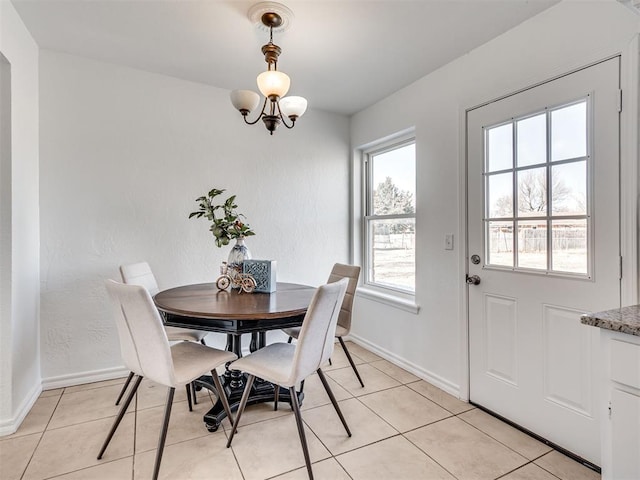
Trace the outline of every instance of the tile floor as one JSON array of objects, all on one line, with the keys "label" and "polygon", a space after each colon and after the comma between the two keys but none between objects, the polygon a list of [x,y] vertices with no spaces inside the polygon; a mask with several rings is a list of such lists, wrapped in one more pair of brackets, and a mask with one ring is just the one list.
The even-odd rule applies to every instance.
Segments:
[{"label": "tile floor", "polygon": [[[385,480],[418,479],[590,480],[601,478],[596,473],[466,403],[462,402],[357,345],[348,343],[366,386],[361,388],[338,345],[331,365],[324,369],[354,435],[348,439],[316,375],[307,379],[302,410],[315,476],[318,480],[363,479]],[[141,385],[134,409],[133,404],[101,461],[96,460],[96,456],[117,411],[113,403],[124,380],[120,379],[44,392],[16,434],[0,438],[0,478],[4,480],[25,479],[91,480],[148,479],[151,475],[166,389],[145,380]],[[287,403],[274,412],[271,404],[249,406],[242,418],[241,426],[231,449],[225,448],[229,425],[226,421],[216,433],[208,433],[202,422],[202,416],[211,406],[211,397],[201,391],[193,413],[188,411],[185,390],[177,390],[160,475],[162,479],[267,479],[290,480],[307,478],[294,419]]]}]

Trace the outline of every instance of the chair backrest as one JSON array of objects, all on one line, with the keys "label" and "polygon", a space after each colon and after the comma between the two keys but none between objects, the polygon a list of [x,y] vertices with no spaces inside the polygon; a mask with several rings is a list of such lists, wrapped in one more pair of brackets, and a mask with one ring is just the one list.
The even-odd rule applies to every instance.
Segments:
[{"label": "chair backrest", "polygon": [[151,296],[155,295],[159,290],[157,282],[153,273],[148,263],[146,261],[137,263],[120,266],[120,271],[123,282],[127,284],[140,285],[145,287],[149,292]]},{"label": "chair backrest", "polygon": [[348,265],[336,263],[331,272],[327,283],[332,283],[344,278],[348,278],[349,282],[339,315],[338,321],[338,325],[346,329],[348,334],[350,330],[353,304],[355,294],[361,269],[359,266]]},{"label": "chair backrest", "polygon": [[301,381],[314,372],[331,357],[333,350],[335,333],[340,307],[346,291],[348,283],[348,279],[343,279],[336,282],[320,286],[314,295],[306,314],[299,334],[293,361],[289,385],[293,385]]},{"label": "chair backrest", "polygon": [[106,280],[106,287],[115,307],[115,318],[121,345],[121,352],[124,363],[131,371],[163,385],[174,386],[174,373],[170,347],[160,316],[148,290],[144,286],[123,284],[112,280]]}]

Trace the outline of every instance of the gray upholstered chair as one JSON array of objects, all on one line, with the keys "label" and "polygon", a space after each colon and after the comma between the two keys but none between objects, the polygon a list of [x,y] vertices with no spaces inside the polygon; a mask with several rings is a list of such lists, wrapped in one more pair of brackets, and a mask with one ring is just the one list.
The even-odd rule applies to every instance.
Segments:
[{"label": "gray upholstered chair", "polygon": [[[148,290],[151,296],[155,295],[159,290],[156,279],[147,261],[119,266],[123,283],[143,286]],[[205,344],[204,339],[209,332],[168,326],[164,326],[169,341],[173,342],[180,341],[189,341],[198,342]],[[197,403],[195,395],[195,389],[192,384],[184,386],[186,387],[189,410],[192,411],[192,394],[193,396],[193,402]],[[116,401],[118,406],[134,375],[131,371],[126,381],[122,388]]]},{"label": "gray upholstered chair", "polygon": [[130,285],[108,280],[105,285],[114,305],[114,310],[121,348],[122,358],[125,364],[137,377],[125,400],[97,457],[101,459],[136,392],[143,377],[168,387],[168,391],[163,422],[160,433],[153,475],[154,480],[158,477],[168,427],[175,388],[190,383],[195,379],[206,373],[211,373],[222,404],[231,422],[231,412],[225,392],[215,369],[219,366],[236,359],[236,355],[231,352],[220,350],[194,342],[181,342],[170,346],[162,321],[149,292],[144,286]]},{"label": "gray upholstered chair", "polygon": [[248,374],[245,388],[227,444],[230,447],[249,396],[255,377],[274,383],[276,398],[280,387],[288,388],[291,400],[291,405],[295,416],[309,478],[314,478],[295,386],[314,372],[318,375],[349,437],[351,433],[334,396],[320,367],[331,355],[333,351],[336,326],[340,309],[348,284],[347,278],[336,282],[319,287],[311,302],[299,333],[298,342],[294,345],[287,343],[276,343],[268,345],[232,363],[229,368],[242,371]]},{"label": "gray upholstered chair", "polygon": [[[341,308],[335,335],[338,339],[352,368],[353,369],[360,384],[364,388],[364,384],[344,341],[342,338],[350,333],[352,311],[355,292],[361,270],[359,266],[355,266],[336,263],[333,268],[328,279],[328,283],[335,282],[343,278],[349,278],[349,283]],[[289,342],[294,338],[298,338],[301,327],[282,329],[289,337]]]}]

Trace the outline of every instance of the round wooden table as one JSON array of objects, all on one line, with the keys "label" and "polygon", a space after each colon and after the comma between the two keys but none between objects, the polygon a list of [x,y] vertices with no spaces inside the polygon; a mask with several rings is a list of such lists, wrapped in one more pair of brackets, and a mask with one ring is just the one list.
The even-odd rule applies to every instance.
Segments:
[{"label": "round wooden table", "polygon": [[[227,337],[226,349],[235,353],[238,357],[242,356],[241,336],[245,333],[251,334],[250,352],[266,346],[266,331],[292,327],[301,325],[316,288],[299,284],[277,282],[276,292],[268,293],[241,293],[237,290],[219,291],[214,283],[188,285],[165,290],[155,295],[154,300],[157,307],[162,314],[166,325],[194,329],[225,333]],[[232,410],[236,410],[244,388],[244,377],[241,372],[227,369],[221,380],[227,394]],[[274,397],[274,386],[267,382],[255,380],[248,404],[272,401]],[[219,399],[204,417],[204,421],[209,431],[216,431],[226,415]],[[202,377],[196,384],[212,390],[216,390],[210,377]],[[288,390],[284,389],[280,393],[280,400],[288,401]],[[303,401],[303,394],[299,392],[299,402]]]}]

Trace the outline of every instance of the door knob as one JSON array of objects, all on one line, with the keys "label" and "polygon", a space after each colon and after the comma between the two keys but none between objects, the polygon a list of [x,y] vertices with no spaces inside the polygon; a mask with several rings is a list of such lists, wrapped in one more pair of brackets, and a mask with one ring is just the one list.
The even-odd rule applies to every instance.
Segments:
[{"label": "door knob", "polygon": [[466,283],[472,285],[479,285],[481,282],[481,280],[479,276],[477,275],[473,275],[469,276],[467,273],[466,278]]}]

